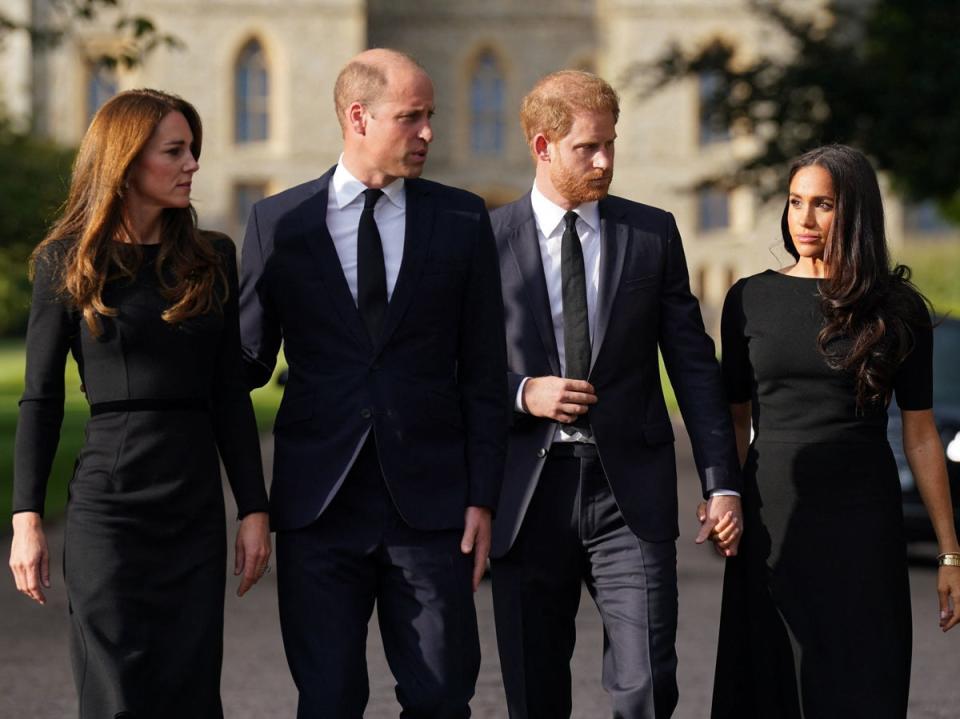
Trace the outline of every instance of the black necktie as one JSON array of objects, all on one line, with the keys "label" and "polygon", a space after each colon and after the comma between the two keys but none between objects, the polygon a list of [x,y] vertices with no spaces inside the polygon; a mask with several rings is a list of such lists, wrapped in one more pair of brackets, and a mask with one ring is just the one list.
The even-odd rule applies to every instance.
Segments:
[{"label": "black necktie", "polygon": [[384,192],[379,189],[367,189],[363,191],[364,207],[359,221],[357,241],[357,299],[358,309],[371,338],[375,343],[379,336],[387,304],[386,279],[383,250],[380,236],[374,217],[374,209],[377,202]]},{"label": "black necktie", "polygon": [[[588,375],[591,355],[589,327],[587,310],[585,270],[581,243],[576,228],[577,213],[569,211],[564,215],[565,226],[561,243],[561,268],[565,361],[565,377],[575,379],[586,379]],[[586,415],[580,415],[573,424],[579,428],[589,427]]]}]

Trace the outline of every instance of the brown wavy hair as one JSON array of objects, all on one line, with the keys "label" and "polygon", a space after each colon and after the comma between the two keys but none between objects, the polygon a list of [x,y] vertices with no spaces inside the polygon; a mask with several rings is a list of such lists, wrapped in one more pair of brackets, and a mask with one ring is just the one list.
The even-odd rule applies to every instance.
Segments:
[{"label": "brown wavy hair", "polygon": [[[38,258],[54,246],[62,248],[62,260],[56,269],[61,292],[82,315],[91,333],[98,337],[104,332],[100,318],[116,316],[117,310],[104,304],[103,293],[106,282],[121,277],[133,279],[144,257],[125,219],[125,192],[130,172],[162,119],[172,111],[184,115],[194,137],[189,150],[199,159],[202,142],[202,126],[198,113],[190,103],[174,95],[148,88],[121,92],[104,104],[94,117],[82,140],[74,163],[68,196],[61,215],[30,257],[33,269]],[[171,325],[220,307],[227,284],[212,242],[198,231],[196,214],[192,205],[185,208],[167,208],[161,211],[161,245],[155,265],[162,293],[169,305],[161,317]]]},{"label": "brown wavy hair", "polygon": [[[876,172],[862,153],[845,145],[829,145],[809,151],[794,161],[789,172],[790,182],[801,168],[816,166],[824,168],[832,177],[835,199],[835,208],[832,231],[823,256],[827,277],[820,281],[821,309],[826,321],[817,338],[818,348],[832,368],[852,373],[855,380],[857,408],[884,406],[889,399],[897,369],[914,345],[912,327],[931,324],[929,303],[911,282],[909,267],[899,264],[892,267],[885,236],[884,213]],[[787,220],[789,199],[780,220],[784,248],[796,259],[800,259],[790,234]]]}]

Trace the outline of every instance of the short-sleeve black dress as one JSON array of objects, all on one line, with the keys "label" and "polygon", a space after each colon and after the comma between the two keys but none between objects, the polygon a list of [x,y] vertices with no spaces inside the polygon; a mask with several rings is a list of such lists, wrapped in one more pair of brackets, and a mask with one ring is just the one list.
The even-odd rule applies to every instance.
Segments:
[{"label": "short-sleeve black dress", "polygon": [[219,691],[226,568],[225,519],[217,449],[222,456],[241,515],[267,509],[253,409],[241,377],[235,251],[229,238],[218,236],[212,239],[226,273],[229,297],[222,308],[172,326],[160,317],[167,306],[157,269],[159,245],[139,247],[143,259],[135,279],[111,279],[102,293],[107,306],[117,309],[116,317],[102,317],[104,333],[97,339],[55,289],[67,244],[54,243],[38,258],[27,338],[26,377],[16,436],[14,511],[43,511],[45,489],[63,417],[65,360],[68,350],[76,357],[91,412],[85,439],[69,489],[65,533],[64,569],[72,625],[71,652],[81,718],[208,718],[222,716]]},{"label": "short-sleeve black dress", "polygon": [[[754,436],[744,469],[745,529],[738,556],[726,562],[712,719],[897,718],[906,717],[911,655],[911,611],[898,473],[886,433],[887,415],[883,406],[857,412],[853,375],[829,368],[815,341],[823,324],[817,280],[768,271],[741,280],[728,292],[722,316],[722,366],[730,403],[752,401]],[[894,390],[899,407],[909,410],[929,409],[932,403],[932,329],[921,320],[912,325],[914,347],[896,373]]]}]

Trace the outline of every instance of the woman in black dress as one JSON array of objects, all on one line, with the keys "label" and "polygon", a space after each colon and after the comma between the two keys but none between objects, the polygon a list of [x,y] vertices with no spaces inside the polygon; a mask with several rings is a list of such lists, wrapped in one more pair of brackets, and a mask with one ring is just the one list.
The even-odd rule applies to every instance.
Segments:
[{"label": "woman in black dress", "polygon": [[259,444],[250,400],[242,380],[234,245],[228,238],[198,231],[189,193],[201,146],[201,121],[190,103],[158,91],[140,90],[118,94],[97,113],[79,149],[65,211],[33,255],[34,290],[27,336],[26,377],[16,436],[11,565],[18,589],[42,604],[49,581],[48,551],[41,521],[45,491],[63,417],[65,360],[69,351],[75,356],[92,415],[69,489],[65,533],[64,571],[71,616],[71,651],[81,717],[205,718],[222,716],[219,692],[226,565],[225,522],[218,453],[224,462],[240,514],[234,574],[243,574],[238,593],[242,595],[266,570],[270,548]]},{"label": "woman in black dress", "polygon": [[929,511],[942,553],[938,581],[940,625],[945,632],[960,621],[960,558],[942,447],[932,414],[932,328],[925,302],[909,281],[906,267],[890,269],[880,194],[875,173],[863,154],[843,146],[827,146],[803,155],[793,164],[782,222],[783,245],[798,260],[794,266],[741,279],[729,290],[722,316],[723,371],[744,469],[744,531],[737,557],[727,559],[712,717],[745,719],[901,718],[906,717],[911,655],[911,611],[897,467],[886,437],[887,406],[894,395],[902,415],[905,453]]}]

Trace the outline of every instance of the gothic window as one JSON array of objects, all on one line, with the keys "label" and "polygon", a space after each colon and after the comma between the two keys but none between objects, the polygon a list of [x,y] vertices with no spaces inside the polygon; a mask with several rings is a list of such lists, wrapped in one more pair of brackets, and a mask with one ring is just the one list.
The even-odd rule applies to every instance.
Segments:
[{"label": "gothic window", "polygon": [[114,69],[102,65],[90,64],[88,72],[86,90],[86,120],[88,124],[102,105],[117,93],[118,89],[117,75]]},{"label": "gothic window", "polygon": [[235,139],[237,143],[246,143],[267,140],[269,132],[269,76],[265,54],[261,45],[257,40],[250,40],[239,53],[234,72],[235,86],[234,110],[235,120]]},{"label": "gothic window", "polygon": [[497,156],[501,154],[504,148],[504,99],[505,85],[503,73],[495,55],[488,50],[483,52],[476,60],[470,82],[470,95],[471,123],[470,127],[471,147],[474,154],[479,155]]},{"label": "gothic window", "polygon": [[723,124],[711,107],[718,99],[717,94],[722,91],[723,84],[722,75],[716,71],[701,73],[698,78],[699,98],[699,143],[703,146],[726,141],[730,139],[729,127]]},{"label": "gothic window", "polygon": [[234,223],[238,236],[242,236],[253,205],[258,201],[266,197],[267,191],[266,184],[261,182],[241,182],[234,185],[233,193]]},{"label": "gothic window", "polygon": [[729,213],[729,193],[717,187],[705,187],[697,190],[697,209],[698,229],[702,232],[708,233],[728,229],[730,224]]}]

